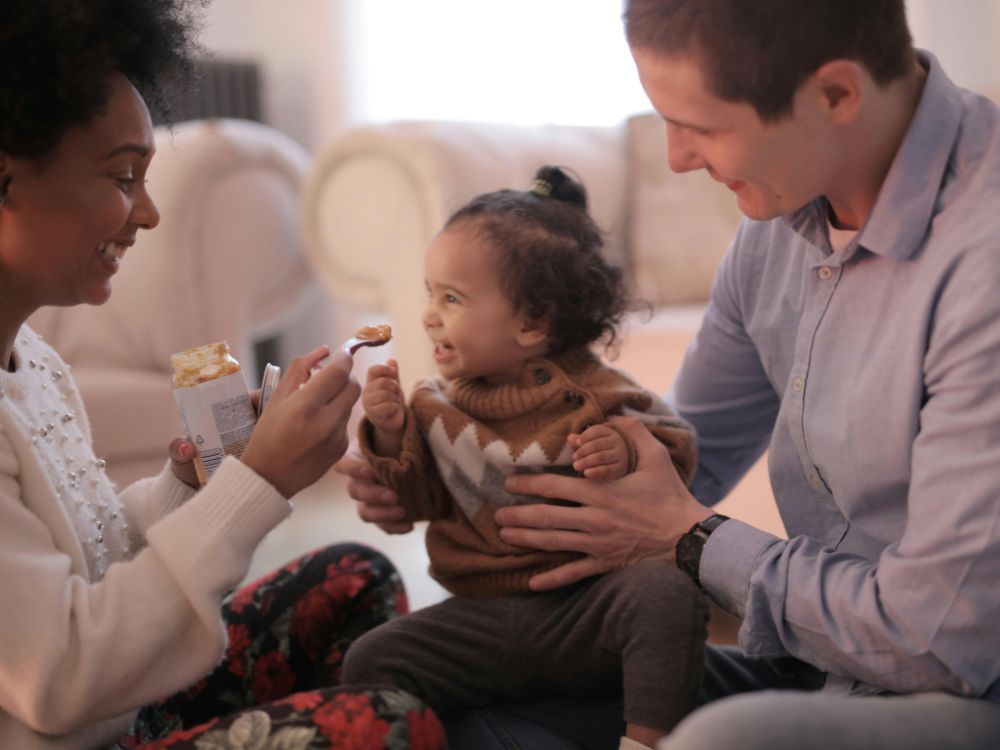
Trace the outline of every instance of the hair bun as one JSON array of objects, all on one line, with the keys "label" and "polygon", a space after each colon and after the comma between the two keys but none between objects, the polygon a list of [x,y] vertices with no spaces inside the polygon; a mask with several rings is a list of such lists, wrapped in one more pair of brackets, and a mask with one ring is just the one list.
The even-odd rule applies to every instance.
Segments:
[{"label": "hair bun", "polygon": [[587,195],[582,183],[572,177],[562,168],[556,166],[544,165],[536,171],[530,191],[542,197],[549,197],[575,206],[583,210],[587,210]]}]

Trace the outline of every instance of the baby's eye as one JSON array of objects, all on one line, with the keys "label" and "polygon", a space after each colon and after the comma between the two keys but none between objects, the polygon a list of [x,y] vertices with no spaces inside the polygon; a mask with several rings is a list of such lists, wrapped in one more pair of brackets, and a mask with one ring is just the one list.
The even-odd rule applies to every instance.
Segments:
[{"label": "baby's eye", "polygon": [[444,299],[446,303],[452,304],[456,304],[460,302],[457,296],[449,293],[444,295]]},{"label": "baby's eye", "polygon": [[133,173],[115,175],[113,178],[120,188],[126,191],[131,189],[132,187],[137,181]]}]

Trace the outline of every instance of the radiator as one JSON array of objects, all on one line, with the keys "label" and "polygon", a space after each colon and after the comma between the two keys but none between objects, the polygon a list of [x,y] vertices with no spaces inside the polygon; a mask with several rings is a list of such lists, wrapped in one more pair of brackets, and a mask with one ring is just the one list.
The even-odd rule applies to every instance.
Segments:
[{"label": "radiator", "polygon": [[261,86],[261,78],[258,64],[253,62],[210,60],[201,60],[196,63],[196,76],[192,85],[179,92],[174,108],[173,119],[177,121],[218,117],[237,118],[263,122]]}]

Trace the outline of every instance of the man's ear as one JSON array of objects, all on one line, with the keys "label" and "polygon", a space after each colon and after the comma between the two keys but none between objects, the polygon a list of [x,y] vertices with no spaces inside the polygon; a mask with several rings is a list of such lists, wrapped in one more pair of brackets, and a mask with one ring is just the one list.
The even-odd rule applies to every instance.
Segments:
[{"label": "man's ear", "polygon": [[855,119],[861,106],[866,82],[870,77],[859,63],[849,60],[833,60],[821,65],[813,75],[816,91],[819,98],[819,105],[830,122],[836,124],[845,124]]},{"label": "man's ear", "polygon": [[517,340],[519,344],[525,347],[533,347],[546,342],[549,337],[549,326],[547,320],[522,316],[521,321],[521,327],[517,335]]}]

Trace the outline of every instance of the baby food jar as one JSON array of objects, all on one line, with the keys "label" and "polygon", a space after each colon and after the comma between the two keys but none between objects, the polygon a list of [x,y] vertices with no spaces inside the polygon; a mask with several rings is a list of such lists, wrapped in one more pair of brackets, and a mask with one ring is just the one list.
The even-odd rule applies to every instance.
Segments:
[{"label": "baby food jar", "polygon": [[226,455],[240,456],[248,443],[256,422],[256,415],[239,362],[231,354],[226,341],[196,347],[171,355],[173,392],[187,436],[196,447],[195,466],[199,482],[204,485],[221,463]]}]

